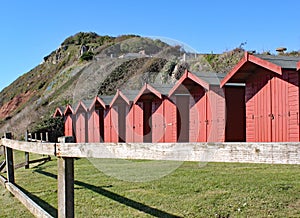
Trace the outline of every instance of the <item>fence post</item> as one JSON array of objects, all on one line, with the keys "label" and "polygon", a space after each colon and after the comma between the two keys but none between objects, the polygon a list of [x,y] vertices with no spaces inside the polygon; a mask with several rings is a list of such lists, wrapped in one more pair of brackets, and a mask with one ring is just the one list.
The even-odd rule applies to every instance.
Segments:
[{"label": "fence post", "polygon": [[[29,169],[29,152],[25,152],[25,169]],[[28,138],[28,130],[26,130],[25,135],[25,141],[28,142],[29,141]]]},{"label": "fence post", "polygon": [[[58,165],[58,217],[61,218],[69,218],[74,217],[74,159],[69,157],[58,157],[57,161]],[[71,137],[61,137],[57,139],[59,143],[71,142],[75,141],[69,138]]]},{"label": "fence post", "polygon": [[[48,142],[49,142],[49,134],[47,131],[45,134],[45,141]],[[50,161],[51,160],[51,156],[49,154],[48,156],[48,160]]]},{"label": "fence post", "polygon": [[[7,178],[8,182],[13,183],[15,182],[14,177],[14,171],[13,154],[13,149],[8,147],[6,147],[5,150],[6,161],[7,173]],[[8,139],[10,139],[12,138],[12,134],[10,133],[5,133],[4,137]]]},{"label": "fence post", "polygon": [[47,131],[45,134],[45,141],[48,142],[49,142],[49,133]]}]

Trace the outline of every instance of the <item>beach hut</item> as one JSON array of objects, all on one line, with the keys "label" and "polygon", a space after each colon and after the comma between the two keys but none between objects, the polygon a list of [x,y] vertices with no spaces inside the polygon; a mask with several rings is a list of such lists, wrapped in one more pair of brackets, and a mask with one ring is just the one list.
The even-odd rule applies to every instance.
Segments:
[{"label": "beach hut", "polygon": [[111,128],[112,130],[111,121],[110,104],[112,101],[114,97],[115,96],[99,96],[99,98],[104,104],[105,105],[103,113],[103,126],[104,130],[103,137],[104,135],[103,142],[112,142],[111,137]]},{"label": "beach hut", "polygon": [[186,71],[169,92],[169,97],[175,104],[177,108],[177,111],[172,110],[168,111],[166,107],[166,115],[176,119],[176,136],[178,142],[221,142],[225,140],[225,98],[223,89],[220,88],[220,81],[224,78],[225,74],[218,73],[190,72]]},{"label": "beach hut", "polygon": [[280,55],[276,56],[272,55],[268,55],[250,54],[246,52],[244,56],[240,61],[227,75],[221,82],[221,88],[230,83],[245,83],[245,102],[246,124],[246,142],[288,142],[299,141],[299,63],[300,57],[291,57]]},{"label": "beach hut", "polygon": [[[104,142],[104,113],[106,106],[102,99],[97,96],[96,96],[90,104],[88,111],[88,142],[93,143],[100,142]],[[86,106],[88,106],[87,103]]]},{"label": "beach hut", "polygon": [[73,123],[74,124],[73,120],[74,118],[74,111],[71,105],[67,105],[64,111],[64,135],[67,136],[73,136],[74,138],[75,134],[74,127]]},{"label": "beach hut", "polygon": [[89,104],[89,103],[81,101],[80,101],[77,106],[75,112],[75,134],[76,142],[79,143],[88,142],[88,106],[85,106]]},{"label": "beach hut", "polygon": [[130,112],[133,114],[132,120],[130,120],[133,124],[134,128],[134,132],[137,136],[133,142],[165,142],[166,121],[165,116],[165,103],[168,93],[172,87],[171,85],[161,85],[145,84],[140,91],[134,100],[132,108]]},{"label": "beach hut", "polygon": [[[132,130],[133,128],[128,116],[132,103],[138,92],[137,90],[117,90],[117,92],[110,104],[110,110],[109,108],[111,129],[110,134],[110,141],[113,142],[127,142],[132,140]],[[129,137],[129,139],[126,138]]]}]

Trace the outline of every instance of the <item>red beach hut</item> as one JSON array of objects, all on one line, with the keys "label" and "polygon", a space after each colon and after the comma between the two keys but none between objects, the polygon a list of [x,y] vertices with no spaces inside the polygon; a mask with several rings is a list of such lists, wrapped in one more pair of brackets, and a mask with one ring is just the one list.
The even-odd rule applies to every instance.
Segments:
[{"label": "red beach hut", "polygon": [[165,142],[166,123],[167,123],[165,115],[165,105],[168,100],[167,97],[168,93],[173,86],[167,85],[155,85],[145,84],[140,91],[134,100],[134,104],[132,108],[135,112],[132,120],[133,126],[135,126],[134,132],[139,138],[133,141],[137,142]]},{"label": "red beach hut", "polygon": [[220,81],[224,78],[225,74],[217,73],[193,73],[186,71],[182,77],[178,81],[169,93],[169,97],[177,106],[176,114],[174,114],[175,111],[165,113],[169,116],[176,117],[177,137],[177,142],[221,142],[225,140],[225,100],[224,91],[219,87]]},{"label": "red beach hut", "polygon": [[76,142],[79,143],[88,142],[88,107],[82,102],[84,101],[80,101],[75,111],[75,123],[76,135],[75,133],[76,138]]},{"label": "red beach hut", "polygon": [[221,87],[223,87],[228,83],[245,83],[245,97],[246,124],[246,141],[251,142],[299,142],[299,65],[300,57],[296,57],[265,55],[250,54],[246,52],[244,56],[240,61],[227,75],[221,82]]},{"label": "red beach hut", "polygon": [[112,130],[111,121],[110,104],[114,97],[115,96],[99,96],[99,97],[104,104],[105,105],[103,113],[103,125],[104,131],[103,136],[104,134],[103,142],[112,142],[111,137],[111,128]]},{"label": "red beach hut", "polygon": [[73,109],[71,105],[67,105],[65,110],[64,113],[65,120],[64,123],[64,135],[67,136],[73,136],[73,137],[75,136],[74,131],[75,130],[74,127],[73,123],[74,113]]},{"label": "red beach hut", "polygon": [[[130,123],[129,114],[130,108],[132,105],[133,100],[139,91],[135,90],[122,90],[124,91],[117,90],[117,92],[110,104],[110,108],[109,112],[110,114],[111,130],[110,134],[111,140],[109,141],[114,142],[128,142],[132,140],[132,132],[130,126],[132,126],[132,123]],[[128,139],[126,138],[129,137]]]},{"label": "red beach hut", "polygon": [[104,111],[106,106],[104,102],[98,96],[97,95],[91,103],[90,103],[88,115],[88,141],[92,143],[99,142],[103,142],[104,140]]}]

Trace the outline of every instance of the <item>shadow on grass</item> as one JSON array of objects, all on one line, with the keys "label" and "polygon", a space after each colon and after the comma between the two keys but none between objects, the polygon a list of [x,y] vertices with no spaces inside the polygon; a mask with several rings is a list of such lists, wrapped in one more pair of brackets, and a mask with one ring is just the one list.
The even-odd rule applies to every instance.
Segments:
[{"label": "shadow on grass", "polygon": [[35,202],[46,211],[52,216],[55,217],[57,217],[57,209],[52,206],[45,201],[29,192],[25,189],[21,187],[16,184],[13,184],[16,186],[25,194],[31,199]]},{"label": "shadow on grass", "polygon": [[[115,201],[135,209],[151,215],[156,217],[173,218],[179,218],[179,216],[174,215],[152,207],[146,205],[117,194],[113,192],[107,190],[100,187],[85,183],[86,182],[77,181],[75,180],[74,182],[76,185],[84,187],[104,196],[109,198]],[[35,172],[57,179],[57,175],[55,175],[51,173],[40,170],[35,170]]]}]

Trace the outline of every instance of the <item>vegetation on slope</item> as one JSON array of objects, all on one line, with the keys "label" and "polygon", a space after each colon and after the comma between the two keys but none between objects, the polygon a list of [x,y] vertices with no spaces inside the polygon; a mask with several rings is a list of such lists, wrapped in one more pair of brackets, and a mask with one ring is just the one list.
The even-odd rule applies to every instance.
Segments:
[{"label": "vegetation on slope", "polygon": [[116,68],[111,72],[110,76],[105,79],[101,85],[100,85],[98,94],[101,95],[114,95],[116,90],[124,84],[131,77],[137,74],[138,71],[153,73],[157,73],[161,71],[167,61],[165,59],[157,58],[150,58],[146,57],[144,58],[139,58],[127,61],[122,64]]}]

